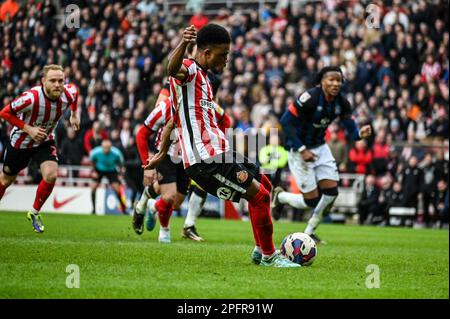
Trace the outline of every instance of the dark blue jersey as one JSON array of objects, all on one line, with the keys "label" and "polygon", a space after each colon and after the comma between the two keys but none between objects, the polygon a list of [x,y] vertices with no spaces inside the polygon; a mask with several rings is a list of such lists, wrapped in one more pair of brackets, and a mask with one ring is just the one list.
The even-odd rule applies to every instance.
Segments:
[{"label": "dark blue jersey", "polygon": [[355,140],[359,139],[359,131],[354,120],[351,117],[351,107],[350,103],[341,93],[336,97],[334,101],[327,103],[325,100],[324,93],[320,87],[315,87],[302,93],[282,116],[281,121],[286,138],[285,145],[287,149],[298,149],[304,145],[308,148],[313,148],[325,144],[325,132],[329,124],[339,117],[345,129],[350,137]]}]

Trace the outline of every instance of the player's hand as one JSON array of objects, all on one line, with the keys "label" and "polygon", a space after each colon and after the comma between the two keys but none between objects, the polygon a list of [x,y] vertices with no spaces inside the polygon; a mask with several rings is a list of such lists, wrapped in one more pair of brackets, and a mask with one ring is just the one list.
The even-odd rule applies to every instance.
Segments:
[{"label": "player's hand", "polygon": [[78,131],[80,128],[80,121],[77,115],[76,114],[72,114],[70,117],[69,121],[71,125],[72,128],[76,131]]},{"label": "player's hand", "polygon": [[305,162],[312,162],[318,159],[317,155],[310,151],[311,150],[305,149],[300,154]]},{"label": "player's hand", "polygon": [[162,153],[158,152],[155,156],[151,157],[148,158],[147,163],[141,167],[145,170],[152,169],[156,168],[159,164],[164,158],[164,156]]},{"label": "player's hand", "polygon": [[364,139],[365,139],[371,136],[372,132],[371,126],[370,125],[367,125],[363,126],[360,130],[360,137]]},{"label": "player's hand", "polygon": [[144,185],[148,186],[149,185],[153,184],[153,183],[156,179],[156,170],[152,169],[146,169],[148,170],[144,170],[143,181]]},{"label": "player's hand", "polygon": [[39,143],[40,143],[46,139],[47,137],[47,135],[46,130],[40,127],[35,127],[27,125],[24,127],[24,131],[30,135],[33,140]]},{"label": "player's hand", "polygon": [[194,25],[191,25],[191,26],[185,29],[183,33],[183,42],[195,44],[196,43],[196,39],[197,33],[195,28]]}]

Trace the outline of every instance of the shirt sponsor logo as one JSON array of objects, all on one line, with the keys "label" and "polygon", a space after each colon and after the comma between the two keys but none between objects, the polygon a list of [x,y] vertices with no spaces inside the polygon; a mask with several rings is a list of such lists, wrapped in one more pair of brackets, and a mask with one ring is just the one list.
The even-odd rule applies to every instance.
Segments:
[{"label": "shirt sponsor logo", "polygon": [[216,109],[215,104],[214,102],[202,99],[200,101],[200,106],[203,108],[209,108],[213,110],[215,110]]}]

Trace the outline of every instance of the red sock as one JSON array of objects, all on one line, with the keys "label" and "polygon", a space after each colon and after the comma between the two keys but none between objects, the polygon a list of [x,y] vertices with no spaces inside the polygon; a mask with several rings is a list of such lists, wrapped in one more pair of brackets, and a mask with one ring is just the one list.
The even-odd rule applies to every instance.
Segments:
[{"label": "red sock", "polygon": [[250,213],[251,209],[249,204],[249,209],[250,219],[252,227],[253,234],[255,242],[255,246],[256,246],[260,247],[260,243],[257,232],[255,222],[255,218],[251,217],[252,213]]},{"label": "red sock", "polygon": [[48,183],[44,180],[42,180],[39,185],[37,189],[35,200],[33,206],[33,207],[36,211],[40,211],[41,208],[51,193],[55,184],[53,183]]},{"label": "red sock", "polygon": [[0,182],[0,201],[4,195],[5,191],[6,191],[6,187]]},{"label": "red sock", "polygon": [[266,175],[262,174],[260,176],[261,182],[260,182],[266,189],[269,193],[272,191],[272,185],[270,181]]},{"label": "red sock", "polygon": [[275,252],[275,248],[273,242],[273,226],[270,213],[270,195],[266,188],[261,184],[259,191],[253,198],[249,200],[249,211],[250,217],[252,221],[252,225],[254,230],[255,236],[259,241],[262,253],[265,255],[270,255]]},{"label": "red sock", "polygon": [[160,198],[160,199],[156,201],[155,206],[158,212],[159,221],[161,226],[166,228],[167,226],[168,228],[170,218],[173,210],[173,208],[172,204],[166,201],[162,198]]}]

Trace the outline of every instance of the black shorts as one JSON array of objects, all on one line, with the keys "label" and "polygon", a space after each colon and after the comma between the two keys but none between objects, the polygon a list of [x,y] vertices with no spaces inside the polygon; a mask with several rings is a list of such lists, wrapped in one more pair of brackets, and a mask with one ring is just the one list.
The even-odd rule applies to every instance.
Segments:
[{"label": "black shorts", "polygon": [[97,172],[97,177],[92,179],[99,184],[104,176],[105,177],[108,179],[109,184],[113,183],[115,182],[120,183],[118,176],[118,172],[116,171],[110,171],[112,172],[105,171],[101,171],[97,169],[94,170]]},{"label": "black shorts", "polygon": [[18,175],[20,171],[27,167],[32,159],[40,166],[43,162],[48,161],[53,161],[58,163],[57,151],[55,141],[47,141],[36,147],[28,149],[21,149],[15,148],[8,142],[4,157],[3,173],[7,175],[12,176]]},{"label": "black shorts", "polygon": [[190,180],[184,168],[183,163],[181,160],[177,163],[175,163],[171,160],[171,156],[166,155],[162,162],[158,165],[156,169],[158,182],[160,185],[172,183],[176,183],[177,187],[177,191],[182,194],[187,195],[188,189],[190,184]]},{"label": "black shorts", "polygon": [[223,200],[229,200],[235,202],[239,202],[243,194],[245,194],[252,182],[253,177],[260,181],[259,167],[254,163],[250,163],[247,158],[235,152],[228,152],[228,153],[220,155],[210,163],[197,163],[187,169],[187,174],[192,179],[207,192]]}]

